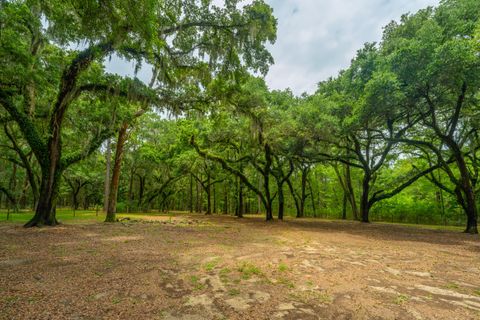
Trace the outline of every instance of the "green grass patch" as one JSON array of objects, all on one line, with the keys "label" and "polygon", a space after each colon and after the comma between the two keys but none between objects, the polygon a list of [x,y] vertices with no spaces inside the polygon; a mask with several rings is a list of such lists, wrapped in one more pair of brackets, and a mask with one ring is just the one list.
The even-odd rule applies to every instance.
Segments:
[{"label": "green grass patch", "polygon": [[208,262],[203,265],[203,269],[208,272],[213,271],[217,266],[220,261],[220,259],[219,258],[215,258]]},{"label": "green grass patch", "polygon": [[194,290],[203,290],[205,287],[205,285],[200,282],[200,278],[198,276],[194,275],[193,274],[190,278],[190,282],[191,284],[194,288]]},{"label": "green grass patch", "polygon": [[229,295],[232,296],[236,296],[240,294],[240,290],[235,288],[231,289],[228,292]]},{"label": "green grass patch", "polygon": [[239,265],[237,270],[242,274],[242,279],[246,280],[250,279],[253,275],[259,276],[263,275],[263,273],[260,268],[249,262],[244,262]]},{"label": "green grass patch", "polygon": [[409,301],[410,299],[410,297],[406,295],[401,294],[397,296],[394,301],[395,304],[401,305]]},{"label": "green grass patch", "polygon": [[289,270],[289,267],[284,263],[280,263],[278,266],[278,270],[281,272],[285,272]]},{"label": "green grass patch", "polygon": [[444,288],[451,289],[459,289],[459,285],[455,283],[449,283],[443,287],[446,287]]},{"label": "green grass patch", "polygon": [[[57,220],[61,222],[76,223],[93,222],[100,221],[104,221],[105,217],[104,213],[100,209],[97,216],[96,210],[79,210],[75,211],[75,217],[74,215],[74,211],[70,209],[57,209]],[[33,211],[22,211],[14,213],[10,212],[9,216],[9,220],[7,220],[7,213],[4,209],[0,213],[0,222],[17,223],[26,223],[33,217],[34,213]]]},{"label": "green grass patch", "polygon": [[291,289],[295,288],[295,286],[293,282],[289,279],[284,277],[281,277],[277,279],[277,284],[283,285]]}]

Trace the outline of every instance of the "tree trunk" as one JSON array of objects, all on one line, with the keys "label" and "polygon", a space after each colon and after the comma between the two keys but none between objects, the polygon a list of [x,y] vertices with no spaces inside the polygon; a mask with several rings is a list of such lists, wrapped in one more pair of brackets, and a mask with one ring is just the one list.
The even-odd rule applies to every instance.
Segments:
[{"label": "tree trunk", "polygon": [[307,198],[306,192],[307,180],[309,168],[305,167],[306,168],[302,168],[301,183],[301,193],[299,201],[299,206],[297,214],[297,218],[303,218],[304,216],[306,198]]},{"label": "tree trunk", "polygon": [[122,126],[119,132],[116,148],[115,155],[114,165],[112,174],[112,178],[110,186],[110,193],[108,199],[108,204],[107,213],[106,217],[105,222],[116,222],[116,209],[118,190],[120,178],[121,165],[123,156],[123,151],[125,143],[127,136],[128,123],[125,122]]},{"label": "tree trunk", "polygon": [[215,184],[212,185],[213,191],[213,213],[216,214],[217,212],[217,204],[216,189]]},{"label": "tree trunk", "polygon": [[199,213],[201,212],[200,201],[201,203],[200,194],[200,190],[201,186],[200,188],[199,184],[197,180],[196,187],[196,212]]},{"label": "tree trunk", "polygon": [[311,181],[312,180],[308,179],[309,192],[311,197],[311,201],[313,216],[316,217],[317,217],[317,212],[315,204],[315,198],[312,186]]},{"label": "tree trunk", "polygon": [[15,199],[14,203],[12,203],[13,207],[13,211],[16,212],[18,211],[18,203],[17,198],[18,200],[16,193],[17,193],[16,188],[17,190],[17,164],[15,163],[13,163],[12,168],[12,174],[9,185],[11,194],[12,194]]},{"label": "tree trunk", "polygon": [[206,215],[211,215],[212,211],[211,206],[211,184],[210,182],[211,178],[209,174],[207,176],[206,188],[205,189],[207,197],[207,206]]},{"label": "tree trunk", "polygon": [[78,186],[72,190],[72,197],[73,205],[72,203],[73,210],[78,210],[79,205],[78,196],[79,193],[81,188],[78,184]]},{"label": "tree trunk", "polygon": [[227,214],[229,213],[228,207],[229,209],[228,195],[229,191],[228,184],[227,182],[224,182],[224,212],[222,213]]},{"label": "tree trunk", "polygon": [[51,170],[42,169],[42,175],[40,189],[40,194],[34,216],[30,221],[25,224],[25,227],[44,226],[42,225],[51,226],[59,225],[56,217],[56,211],[55,209],[58,198],[58,193],[61,174],[59,168],[52,167]]},{"label": "tree trunk", "polygon": [[284,212],[285,202],[283,188],[283,184],[279,183],[277,183],[278,191],[278,218],[279,220],[283,220],[284,216]]},{"label": "tree trunk", "polygon": [[361,207],[361,221],[365,223],[369,223],[369,212],[370,208],[369,199],[369,193],[371,176],[367,173],[365,173],[364,176],[362,184],[362,188]]},{"label": "tree trunk", "polygon": [[104,212],[106,213],[108,209],[108,202],[110,191],[110,187],[111,159],[111,139],[107,139],[106,150],[106,156],[105,154],[106,160],[105,178],[104,189]]},{"label": "tree trunk", "polygon": [[477,216],[476,207],[474,206],[467,206],[467,225],[465,231],[465,233],[474,234],[478,234],[477,221]]},{"label": "tree trunk", "polygon": [[[256,213],[259,214],[261,210],[262,203],[260,195],[257,195],[257,209]],[[261,179],[258,179],[258,190],[261,190]]]},{"label": "tree trunk", "polygon": [[294,190],[292,182],[291,183],[290,179],[287,179],[287,185],[289,188],[291,194],[294,201],[295,206],[297,214],[296,213],[297,219],[300,215],[300,207],[299,203],[298,198],[296,195],[295,190]]},{"label": "tree trunk", "polygon": [[238,202],[237,213],[237,217],[242,218],[243,218],[243,186],[241,181],[239,181],[238,190]]},{"label": "tree trunk", "polygon": [[41,166],[41,182],[38,203],[34,215],[31,220],[24,225],[26,227],[43,226],[41,225],[52,226],[59,225],[56,216],[56,206],[58,198],[59,185],[63,169],[60,167],[61,151],[61,147],[59,123],[62,121],[57,121],[57,126],[55,130],[53,130],[52,137],[48,144],[48,153],[42,161]]},{"label": "tree trunk", "polygon": [[133,201],[133,186],[135,170],[133,166],[130,171],[129,187],[128,192],[127,213],[131,212],[130,211],[130,208]]},{"label": "tree trunk", "polygon": [[264,185],[266,204],[266,221],[270,221],[273,220],[272,203],[272,202],[269,185],[269,174],[265,174],[264,177]]},{"label": "tree trunk", "polygon": [[348,200],[350,204],[352,211],[353,216],[355,220],[358,220],[358,210],[356,201],[355,196],[355,194],[352,183],[350,166],[349,165],[345,165],[345,181],[346,187],[348,191]]},{"label": "tree trunk", "polygon": [[465,212],[467,216],[467,225],[464,233],[478,234],[477,221],[478,212],[475,193],[472,183],[469,171],[462,154],[459,151],[456,156],[457,160],[458,168],[460,172],[461,178],[461,186],[460,186],[465,198]]},{"label": "tree trunk", "polygon": [[189,191],[190,196],[189,203],[189,209],[190,213],[193,213],[193,176],[194,175],[190,174],[190,182]]}]

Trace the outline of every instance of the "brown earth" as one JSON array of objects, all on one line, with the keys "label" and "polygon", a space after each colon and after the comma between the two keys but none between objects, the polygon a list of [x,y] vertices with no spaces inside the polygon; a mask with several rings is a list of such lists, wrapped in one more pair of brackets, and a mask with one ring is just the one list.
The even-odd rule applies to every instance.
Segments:
[{"label": "brown earth", "polygon": [[56,228],[24,229],[19,225],[0,224],[0,319],[294,319],[480,319],[480,237],[445,231],[436,231],[390,225],[366,225],[353,222],[333,222],[317,220],[295,220],[267,223],[258,218],[239,219],[223,216],[180,215],[173,218],[156,217],[150,222],[145,221],[111,224],[98,223],[65,225]]}]

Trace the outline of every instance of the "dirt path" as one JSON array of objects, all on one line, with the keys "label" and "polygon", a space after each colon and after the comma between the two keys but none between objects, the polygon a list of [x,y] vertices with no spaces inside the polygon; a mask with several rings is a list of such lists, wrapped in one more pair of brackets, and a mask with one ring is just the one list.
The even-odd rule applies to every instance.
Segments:
[{"label": "dirt path", "polygon": [[112,225],[96,224],[63,226],[58,228],[25,230],[19,226],[0,224],[0,319],[285,319],[480,319],[480,240],[478,236],[383,225],[361,225],[357,223],[297,220],[269,223],[256,219],[239,220],[230,217],[193,215],[171,218],[157,217],[151,222],[137,222]]}]

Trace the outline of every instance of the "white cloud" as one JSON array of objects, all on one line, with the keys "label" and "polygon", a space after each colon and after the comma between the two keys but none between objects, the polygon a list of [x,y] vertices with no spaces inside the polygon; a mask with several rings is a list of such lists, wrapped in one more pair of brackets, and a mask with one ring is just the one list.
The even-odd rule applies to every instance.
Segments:
[{"label": "white cloud", "polygon": [[314,91],[317,83],[337,74],[339,70],[347,67],[358,49],[362,47],[365,42],[378,42],[381,38],[383,26],[392,20],[398,20],[402,14],[409,12],[415,12],[430,5],[437,5],[439,0],[341,0],[337,1],[325,0],[266,0],[274,9],[274,13],[279,23],[277,42],[270,50],[275,59],[275,65],[271,67],[266,79],[272,89],[282,89],[289,87],[297,94]]}]

